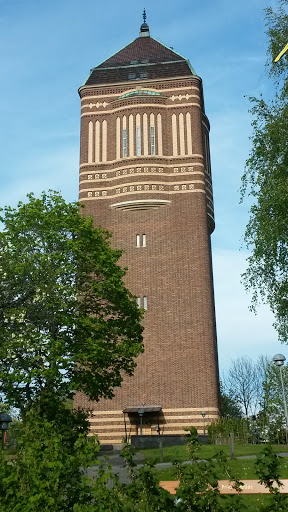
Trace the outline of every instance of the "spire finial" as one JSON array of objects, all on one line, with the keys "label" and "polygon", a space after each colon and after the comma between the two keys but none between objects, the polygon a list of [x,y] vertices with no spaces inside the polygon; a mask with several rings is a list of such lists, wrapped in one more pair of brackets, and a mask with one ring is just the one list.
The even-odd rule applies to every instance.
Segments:
[{"label": "spire finial", "polygon": [[150,37],[149,27],[146,22],[147,17],[145,8],[144,8],[142,16],[143,16],[143,22],[140,28],[140,37]]}]

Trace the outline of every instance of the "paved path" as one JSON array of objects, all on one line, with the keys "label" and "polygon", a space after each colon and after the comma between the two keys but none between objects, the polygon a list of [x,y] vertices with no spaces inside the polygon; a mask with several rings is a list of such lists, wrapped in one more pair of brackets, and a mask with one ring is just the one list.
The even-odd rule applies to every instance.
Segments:
[{"label": "paved path", "polygon": [[[118,475],[121,483],[130,483],[129,476],[125,461],[120,455],[120,450],[114,450],[104,455],[100,453],[99,460],[106,460],[112,467],[113,473]],[[137,452],[134,458],[134,460],[138,466],[135,467],[139,468],[143,467],[144,460],[144,456],[141,452]],[[161,463],[157,463],[154,467],[158,470],[162,470],[168,468],[172,466],[172,462],[165,462]],[[97,471],[97,465],[87,469],[87,475],[92,478]],[[256,459],[256,455],[245,455],[234,457],[237,459]],[[284,457],[288,457],[287,451],[282,453],[278,453],[278,455]],[[191,461],[185,461],[181,464],[191,464]]]}]

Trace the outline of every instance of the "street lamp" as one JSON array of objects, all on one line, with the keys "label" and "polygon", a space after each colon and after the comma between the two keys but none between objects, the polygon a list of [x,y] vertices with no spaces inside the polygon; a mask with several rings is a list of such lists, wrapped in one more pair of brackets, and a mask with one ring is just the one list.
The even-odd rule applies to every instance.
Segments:
[{"label": "street lamp", "polygon": [[205,423],[206,411],[202,411],[201,414],[203,419],[204,425],[204,437],[206,434]]},{"label": "street lamp", "polygon": [[283,379],[282,370],[282,366],[283,366],[286,359],[284,355],[282,354],[275,354],[273,358],[273,363],[274,361],[275,365],[279,367],[281,383],[282,387],[283,398],[286,427],[286,443],[288,439],[288,421],[287,404],[285,391]]},{"label": "street lamp", "polygon": [[138,412],[138,414],[140,418],[140,434],[142,437],[143,431],[143,416],[145,411],[143,410],[145,409],[139,409]]},{"label": "street lamp", "polygon": [[0,430],[2,430],[2,449],[4,449],[5,439],[5,431],[7,431],[9,427],[9,423],[13,421],[12,420],[11,416],[6,413],[1,413],[0,416]]}]

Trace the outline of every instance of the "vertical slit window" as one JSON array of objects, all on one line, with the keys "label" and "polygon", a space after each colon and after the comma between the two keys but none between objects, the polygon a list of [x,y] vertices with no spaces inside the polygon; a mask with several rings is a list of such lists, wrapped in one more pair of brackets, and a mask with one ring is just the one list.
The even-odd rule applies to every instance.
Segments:
[{"label": "vertical slit window", "polygon": [[140,156],[141,154],[141,128],[140,126],[136,126],[136,156]]},{"label": "vertical slit window", "polygon": [[126,158],[127,156],[127,129],[123,129],[122,134],[122,150],[123,158]]},{"label": "vertical slit window", "polygon": [[146,311],[147,309],[147,298],[145,295],[143,298],[143,307]]},{"label": "vertical slit window", "polygon": [[93,159],[93,123],[94,122],[90,121],[88,127],[88,163],[92,163]]},{"label": "vertical slit window", "polygon": [[151,155],[154,156],[156,154],[155,149],[155,128],[156,127],[152,126],[150,128],[150,145]]},{"label": "vertical slit window", "polygon": [[146,247],[146,234],[143,234],[142,237],[142,246],[145,247]]},{"label": "vertical slit window", "polygon": [[137,305],[140,309],[141,307],[141,298],[139,297],[136,298]]},{"label": "vertical slit window", "polygon": [[140,247],[140,236],[138,233],[136,236],[136,247]]}]

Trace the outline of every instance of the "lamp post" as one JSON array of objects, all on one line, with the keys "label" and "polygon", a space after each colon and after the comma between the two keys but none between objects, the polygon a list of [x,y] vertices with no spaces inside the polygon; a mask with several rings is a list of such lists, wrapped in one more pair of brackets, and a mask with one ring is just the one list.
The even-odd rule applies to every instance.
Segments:
[{"label": "lamp post", "polygon": [[140,418],[140,434],[142,437],[143,433],[143,416],[145,411],[143,410],[145,409],[139,409],[138,412],[138,414]]},{"label": "lamp post", "polygon": [[1,413],[0,416],[0,430],[2,430],[2,449],[4,449],[5,439],[5,431],[7,431],[9,427],[9,423],[13,421],[12,420],[11,416],[6,413]]},{"label": "lamp post", "polygon": [[206,411],[202,411],[201,414],[203,419],[204,425],[204,437],[206,434],[205,423]]},{"label": "lamp post", "polygon": [[275,365],[279,367],[281,383],[283,396],[284,412],[285,416],[286,428],[286,443],[288,440],[288,419],[287,404],[285,391],[283,379],[282,370],[282,366],[283,366],[286,359],[284,355],[282,354],[275,354],[273,358],[273,363],[274,361]]}]

